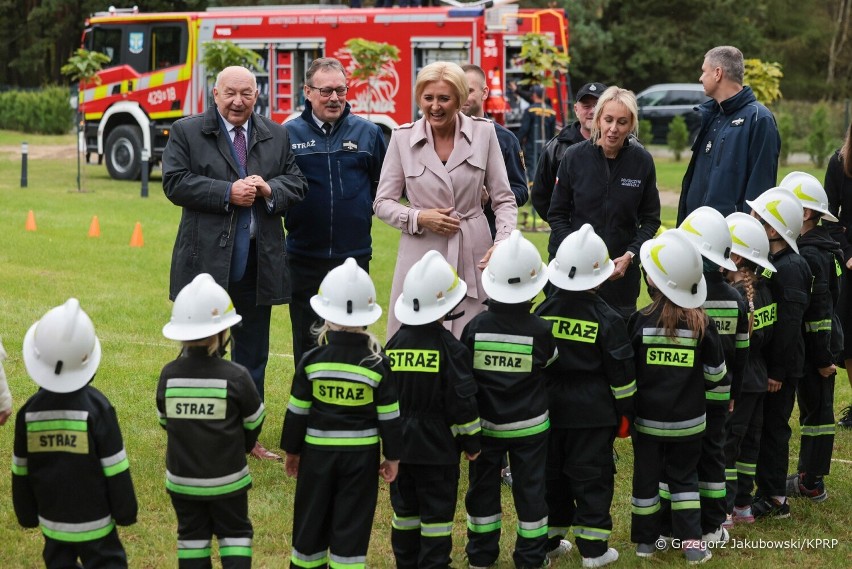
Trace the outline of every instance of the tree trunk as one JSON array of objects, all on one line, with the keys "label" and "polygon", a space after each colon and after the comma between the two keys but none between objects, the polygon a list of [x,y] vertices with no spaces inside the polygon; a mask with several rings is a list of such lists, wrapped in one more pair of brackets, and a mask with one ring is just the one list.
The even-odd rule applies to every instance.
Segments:
[{"label": "tree trunk", "polygon": [[852,9],[852,0],[839,0],[835,18],[835,22],[829,54],[829,60],[827,68],[826,83],[829,85],[834,85],[839,55],[842,53],[848,38],[848,32],[850,17],[850,9]]}]

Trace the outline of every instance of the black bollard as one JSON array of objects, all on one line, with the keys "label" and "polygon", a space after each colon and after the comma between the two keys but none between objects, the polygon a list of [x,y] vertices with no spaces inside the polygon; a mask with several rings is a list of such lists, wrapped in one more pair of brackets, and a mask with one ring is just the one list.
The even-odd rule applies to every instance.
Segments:
[{"label": "black bollard", "polygon": [[141,167],[141,197],[145,198],[148,197],[149,166],[149,150],[143,149],[141,153],[142,162]]},{"label": "black bollard", "polygon": [[27,176],[27,164],[28,150],[28,146],[27,142],[22,142],[22,157],[21,176],[21,180],[20,187],[26,188],[28,183]]}]

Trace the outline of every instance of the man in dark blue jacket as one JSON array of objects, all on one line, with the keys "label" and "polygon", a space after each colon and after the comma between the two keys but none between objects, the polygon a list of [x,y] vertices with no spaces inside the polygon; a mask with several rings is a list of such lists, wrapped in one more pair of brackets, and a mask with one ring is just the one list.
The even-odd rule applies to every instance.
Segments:
[{"label": "man in dark blue jacket", "polygon": [[757,101],[750,87],[743,86],[744,67],[742,51],[730,45],[712,48],[705,56],[700,79],[710,100],[698,107],[702,117],[702,127],[692,147],[693,154],[683,181],[677,220],[678,225],[694,210],[705,205],[718,210],[724,215],[745,210],[745,200],[752,200],[768,189],[776,186],[780,141],[774,116],[768,109]]},{"label": "man in dark blue jacket", "polygon": [[371,241],[372,206],[386,150],[385,140],[380,127],[364,119],[351,114],[351,108],[345,99],[348,88],[344,66],[335,58],[318,58],[312,62],[305,75],[305,109],[301,116],[285,124],[298,166],[307,179],[309,191],[304,201],[289,209],[285,216],[287,254],[292,278],[292,300],[289,308],[292,328],[294,365],[298,364],[303,354],[317,344],[309,328],[319,319],[310,306],[309,300],[317,291],[322,280],[329,271],[350,257],[354,257],[361,267],[368,271],[372,252]]}]

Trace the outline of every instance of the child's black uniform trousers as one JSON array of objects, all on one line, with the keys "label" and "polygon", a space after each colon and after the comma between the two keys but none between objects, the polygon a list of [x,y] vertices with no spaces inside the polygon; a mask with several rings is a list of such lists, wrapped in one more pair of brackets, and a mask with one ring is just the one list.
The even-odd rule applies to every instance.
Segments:
[{"label": "child's black uniform trousers", "polygon": [[624,319],[595,293],[588,291],[577,292],[558,290],[543,301],[535,312],[553,324],[551,330],[559,351],[559,359],[546,370],[551,426],[547,463],[547,501],[549,512],[549,550],[554,549],[572,526],[577,546],[583,558],[596,558],[606,553],[612,528],[610,509],[613,496],[615,468],[612,445],[621,416],[633,420],[633,396],[636,390],[633,350]]},{"label": "child's black uniform trousers", "polygon": [[457,500],[460,450],[473,455],[481,451],[480,434],[480,421],[475,398],[476,388],[472,373],[470,352],[442,325],[436,322],[419,326],[403,325],[387,344],[386,350],[398,390],[402,425],[403,447],[397,478],[391,485],[391,501],[393,508],[392,545],[398,568],[447,568],[451,563],[452,530]]},{"label": "child's black uniform trousers", "polygon": [[252,484],[245,455],[254,447],[267,413],[251,377],[244,367],[208,353],[206,347],[191,347],[185,349],[180,357],[166,365],[161,373],[156,396],[160,423],[168,435],[166,457],[166,484],[178,521],[178,565],[183,569],[211,568],[212,535],[218,537],[219,553],[224,568],[243,569],[251,566],[253,529],[248,514],[248,491]]},{"label": "child's black uniform trousers", "polygon": [[380,439],[385,459],[399,460],[402,443],[398,398],[388,359],[383,355],[374,360],[369,350],[367,334],[343,331],[329,331],[327,337],[328,343],[307,352],[296,368],[281,438],[281,446],[289,454],[301,455],[294,504],[292,567],[311,568],[331,566],[364,567],[378,494],[377,474],[380,462]]},{"label": "child's black uniform trousers", "polygon": [[14,445],[12,491],[14,510],[22,527],[41,527],[45,540],[43,556],[47,569],[77,567],[78,558],[86,568],[107,569],[127,568],[127,559],[115,527],[136,523],[137,504],[122,437],[114,408],[100,391],[88,385],[72,393],[56,393],[41,389],[26,402],[17,413]]},{"label": "child's black uniform trousers", "polygon": [[508,451],[514,482],[512,488],[518,522],[516,543],[513,556],[516,567],[539,567],[545,562],[548,531],[548,514],[546,502],[545,475],[549,421],[546,387],[542,370],[556,359],[556,348],[548,322],[530,313],[531,303],[504,304],[489,300],[488,311],[477,315],[464,329],[461,340],[473,353],[474,376],[478,385],[477,398],[482,424],[482,454],[470,467],[470,486],[465,500],[468,517],[468,543],[466,547],[469,563],[476,566],[487,566],[495,563],[499,555],[499,540],[501,531],[500,472],[502,456]]}]

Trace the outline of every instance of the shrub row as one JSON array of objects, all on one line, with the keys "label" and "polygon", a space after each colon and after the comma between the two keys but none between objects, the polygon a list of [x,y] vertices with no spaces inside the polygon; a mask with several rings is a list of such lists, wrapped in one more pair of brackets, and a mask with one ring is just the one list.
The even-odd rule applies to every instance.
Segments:
[{"label": "shrub row", "polygon": [[27,133],[42,134],[65,134],[74,126],[74,111],[69,104],[69,91],[66,87],[52,86],[38,90],[28,91],[13,90],[0,92],[0,129],[20,131]]}]

